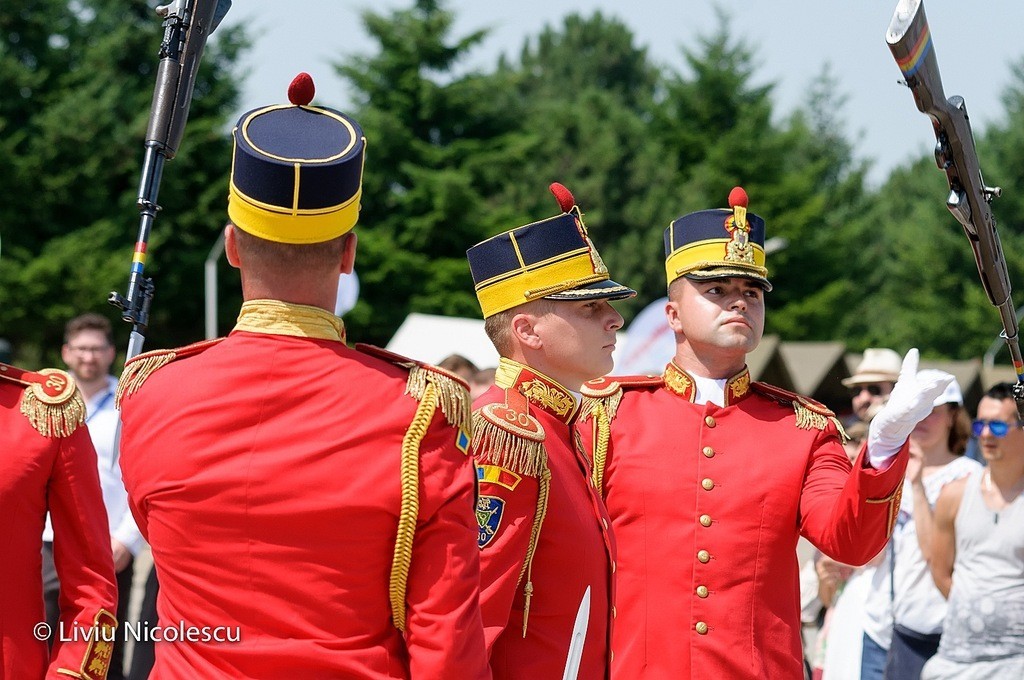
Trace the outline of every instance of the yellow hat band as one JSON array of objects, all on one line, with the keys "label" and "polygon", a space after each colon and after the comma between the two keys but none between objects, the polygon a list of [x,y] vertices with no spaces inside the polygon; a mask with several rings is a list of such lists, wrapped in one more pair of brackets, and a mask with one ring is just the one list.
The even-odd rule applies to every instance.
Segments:
[{"label": "yellow hat band", "polygon": [[608,273],[596,274],[589,250],[582,250],[566,258],[547,262],[516,270],[477,285],[476,290],[484,318],[546,296],[608,279]]},{"label": "yellow hat band", "polygon": [[763,277],[767,276],[765,252],[762,246],[751,242],[754,262],[752,266],[749,262],[726,259],[729,237],[696,242],[672,252],[666,260],[666,276],[669,283],[690,272],[719,267],[744,271],[748,270],[753,274]]},{"label": "yellow hat band", "polygon": [[280,207],[260,202],[246,196],[231,182],[229,192],[228,214],[234,224],[248,233],[273,242],[297,244],[307,244],[324,242],[345,234],[354,227],[358,219],[362,188],[349,200],[341,204],[313,210],[293,209],[289,211]]}]

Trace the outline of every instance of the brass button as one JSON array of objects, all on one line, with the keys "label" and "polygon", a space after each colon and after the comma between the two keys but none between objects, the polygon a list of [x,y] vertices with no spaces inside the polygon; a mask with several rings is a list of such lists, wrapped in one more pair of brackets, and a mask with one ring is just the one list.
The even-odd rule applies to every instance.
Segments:
[{"label": "brass button", "polygon": [[710,415],[705,417],[705,422],[708,427],[711,428],[715,427],[716,423],[715,419],[711,416]]},{"label": "brass button", "polygon": [[701,635],[706,635],[708,632],[708,625],[702,621],[698,621],[695,626],[696,632]]},{"label": "brass button", "polygon": [[707,550],[699,550],[697,554],[697,559],[702,563],[708,563],[711,557],[710,554]]},{"label": "brass button", "polygon": [[707,598],[709,594],[709,589],[705,586],[701,585],[696,588],[696,593],[698,597],[703,598]]},{"label": "brass button", "polygon": [[712,523],[712,518],[708,514],[704,514],[700,516],[699,521],[703,527],[709,527]]},{"label": "brass button", "polygon": [[611,572],[614,574],[616,571],[616,565],[615,561],[612,561],[611,564]]},{"label": "brass button", "polygon": [[714,449],[709,446],[705,446],[702,451],[703,455],[708,458],[714,457],[715,453]]},{"label": "brass button", "polygon": [[709,478],[704,478],[701,483],[702,487],[706,490],[711,491],[714,487],[714,481]]},{"label": "brass button", "polygon": [[617,617],[617,611],[615,607],[616,606],[612,606],[611,611],[613,619]]}]

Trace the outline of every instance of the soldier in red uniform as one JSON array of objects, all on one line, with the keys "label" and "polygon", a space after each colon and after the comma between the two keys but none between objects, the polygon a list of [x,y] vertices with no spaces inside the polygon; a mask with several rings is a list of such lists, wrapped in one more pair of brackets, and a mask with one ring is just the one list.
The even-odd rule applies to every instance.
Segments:
[{"label": "soldier in red uniform", "polygon": [[[0,363],[0,501],[0,515],[4,521],[3,557],[0,569],[0,679],[63,678],[106,679],[117,623],[115,616],[117,597],[107,520],[98,477],[96,455],[84,421],[86,408],[76,384],[67,373],[54,369],[30,372]],[[61,614],[56,630],[47,629],[42,596],[42,534],[47,511],[52,518],[56,567],[62,586],[60,597]],[[54,645],[48,655],[47,638],[52,636]]]},{"label": "soldier in red uniform", "polygon": [[906,439],[916,422],[926,416],[945,383],[917,384],[917,351],[912,349],[887,406],[874,418],[868,443],[852,466],[841,445],[842,431],[832,412],[812,400],[751,379],[744,357],[758,345],[764,327],[764,295],[771,290],[764,257],[764,220],[746,211],[746,194],[739,187],[730,194],[730,209],[695,212],[675,220],[665,233],[669,298],[665,313],[678,341],[676,355],[660,377],[606,378],[584,386],[586,422],[579,427],[594,461],[594,478],[607,503],[619,547],[616,625],[612,639],[614,677],[623,680],[642,678],[802,678],[796,543],[802,534],[826,554],[844,563],[863,564],[882,548],[892,528],[907,460]]},{"label": "soldier in red uniform", "polygon": [[193,640],[157,643],[153,678],[489,678],[479,607],[479,553],[474,540],[474,468],[468,454],[470,414],[466,385],[445,372],[371,347],[347,347],[342,321],[333,314],[339,274],[353,269],[365,140],[356,122],[336,111],[309,105],[313,85],[303,73],[288,92],[294,106],[271,106],[245,113],[236,127],[225,245],[229,262],[240,269],[245,302],[229,337],[174,350],[144,353],[128,364],[121,382],[123,430],[121,465],[133,512],[152,549],[160,584],[157,607],[164,641],[170,627],[196,632]]},{"label": "soldier in red uniform", "polygon": [[492,387],[474,402],[473,447],[479,482],[477,513],[481,559],[481,607],[494,678],[607,678],[615,550],[606,509],[590,480],[589,466],[571,430],[578,411],[578,390],[585,381],[609,372],[621,317],[608,301],[635,296],[634,291],[613,281],[589,237],[571,194],[559,184],[551,185],[563,214],[500,234],[471,248],[467,253],[489,336],[501,356]]}]

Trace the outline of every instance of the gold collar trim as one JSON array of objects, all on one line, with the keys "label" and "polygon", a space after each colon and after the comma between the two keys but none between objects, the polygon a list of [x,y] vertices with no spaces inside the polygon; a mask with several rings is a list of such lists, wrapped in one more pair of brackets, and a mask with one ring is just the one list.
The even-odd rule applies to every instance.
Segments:
[{"label": "gold collar trim", "polygon": [[234,330],[240,331],[328,340],[345,342],[345,332],[343,320],[321,308],[269,299],[258,299],[245,302],[241,307]]},{"label": "gold collar trim", "polygon": [[[695,382],[692,376],[672,362],[667,365],[663,375],[664,382],[668,390],[692,402],[694,401],[696,394]],[[748,368],[744,367],[741,371],[729,378],[726,383],[724,391],[725,406],[733,405],[749,394],[751,381]]]},{"label": "gold collar trim", "polygon": [[528,401],[568,424],[577,412],[579,403],[572,393],[553,379],[525,365],[510,359],[501,357],[495,375],[495,384],[505,390],[514,389],[521,393]]}]

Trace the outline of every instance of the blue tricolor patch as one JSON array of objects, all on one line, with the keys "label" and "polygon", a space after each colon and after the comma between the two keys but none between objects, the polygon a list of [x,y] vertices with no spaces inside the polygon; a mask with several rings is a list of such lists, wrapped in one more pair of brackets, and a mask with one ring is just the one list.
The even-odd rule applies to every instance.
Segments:
[{"label": "blue tricolor patch", "polygon": [[492,541],[496,535],[500,524],[505,503],[501,498],[483,495],[478,498],[476,512],[479,530],[478,539],[478,547],[482,549]]}]

